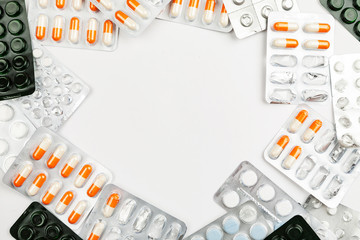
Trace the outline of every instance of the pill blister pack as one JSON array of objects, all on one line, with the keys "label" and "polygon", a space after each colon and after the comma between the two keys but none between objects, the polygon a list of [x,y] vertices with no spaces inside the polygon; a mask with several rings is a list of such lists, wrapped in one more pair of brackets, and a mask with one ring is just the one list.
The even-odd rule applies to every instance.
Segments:
[{"label": "pill blister pack", "polygon": [[190,0],[186,1],[180,0],[173,0],[162,12],[158,17],[158,18],[166,20],[198,27],[206,29],[218,31],[223,32],[230,32],[232,29],[227,12],[225,6],[221,0]]},{"label": "pill blister pack", "polygon": [[119,27],[122,31],[122,33],[126,32],[128,34],[133,36],[137,36],[141,34],[159,14],[166,6],[171,0],[104,0],[90,0],[93,4]]},{"label": "pill blister pack", "polygon": [[46,128],[40,127],[34,134],[27,143],[3,178],[3,182],[22,194],[34,201],[39,201],[51,212],[69,227],[74,230],[79,228],[94,205],[104,185],[112,181],[112,176],[111,172],[68,141]]},{"label": "pill blister pack", "polygon": [[22,112],[13,101],[8,101],[0,103],[0,131],[1,135],[0,140],[0,166],[3,171],[6,172],[22,149],[28,140],[35,131],[35,127],[29,120]]},{"label": "pill blister pack", "polygon": [[330,58],[330,68],[332,91],[334,115],[337,137],[342,146],[347,147],[360,147],[360,54],[349,54],[347,55],[335,55]]},{"label": "pill blister pack", "polygon": [[41,239],[64,240],[80,240],[82,239],[78,236],[62,222],[51,213],[38,202],[32,202],[20,217],[14,224],[10,229],[10,233],[16,240],[35,239]]},{"label": "pill blister pack", "polygon": [[270,103],[295,104],[306,102],[314,102],[329,103],[331,91],[328,66],[330,57],[332,56],[334,47],[334,20],[332,16],[328,14],[315,14],[299,13],[293,14],[281,12],[272,12],[269,16],[267,36],[267,54],[266,85],[266,101]]},{"label": "pill blister pack", "polygon": [[145,239],[172,240],[181,240],[185,234],[186,230],[186,225],[181,221],[137,197],[113,184],[108,184],[103,190],[94,208],[87,219],[82,229],[80,236],[86,239],[92,240],[103,239],[112,239],[141,240]]},{"label": "pill blister pack", "polygon": [[360,151],[357,149],[348,149],[341,146],[335,139],[334,125],[326,120],[307,105],[303,104],[298,106],[267,147],[264,152],[264,157],[270,164],[296,183],[305,190],[314,196],[326,205],[333,208],[337,206],[358,175],[359,171]]},{"label": "pill blister pack", "polygon": [[314,216],[320,220],[332,230],[338,239],[348,239],[353,240],[360,239],[360,227],[359,223],[360,219],[360,213],[352,209],[340,204],[337,208],[329,208],[324,205],[318,200],[312,196],[309,196],[304,205],[305,209],[311,213]]},{"label": "pill blister pack", "polygon": [[280,240],[291,239],[312,240],[320,240],[320,239],[316,234],[314,231],[308,224],[300,215],[296,215],[272,233],[267,237],[266,236],[265,240]]},{"label": "pill blister pack", "polygon": [[286,222],[295,215],[301,215],[306,219],[320,237],[325,240],[336,239],[332,232],[324,226],[315,218],[308,214],[300,205],[249,162],[243,161],[225,182],[214,195],[214,200],[223,208],[228,211],[237,207],[249,199],[255,203],[264,212],[271,216],[269,219],[276,228]]},{"label": "pill blister pack", "polygon": [[237,38],[242,39],[250,36],[256,33],[267,29],[267,19],[271,11],[284,11],[294,13],[299,11],[296,0],[224,0],[224,3],[229,15],[229,18]]},{"label": "pill blister pack", "polygon": [[88,0],[31,0],[29,6],[29,22],[33,39],[44,45],[68,47],[86,49],[110,51],[115,50],[118,42],[118,28]]},{"label": "pill blister pack", "polygon": [[10,99],[28,95],[33,93],[35,89],[34,67],[32,55],[32,50],[30,34],[26,11],[26,8],[24,0],[14,0],[10,1],[2,0],[0,2],[0,68],[0,100]]},{"label": "pill blister pack", "polygon": [[35,64],[36,90],[33,94],[16,100],[19,106],[25,114],[33,123],[37,127],[43,126],[55,131],[57,131],[64,122],[68,120],[88,95],[90,91],[89,86],[70,70],[62,64],[43,47],[39,43],[33,42],[34,48],[33,52]]}]

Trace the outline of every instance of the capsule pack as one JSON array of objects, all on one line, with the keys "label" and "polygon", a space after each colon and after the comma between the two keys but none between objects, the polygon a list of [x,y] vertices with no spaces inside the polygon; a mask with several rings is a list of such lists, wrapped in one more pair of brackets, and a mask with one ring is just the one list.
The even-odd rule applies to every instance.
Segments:
[{"label": "capsule pack", "polygon": [[360,239],[360,228],[359,224],[360,218],[360,213],[350,208],[344,206],[340,204],[337,208],[329,208],[325,206],[318,200],[311,195],[306,201],[304,205],[305,209],[311,213],[314,216],[320,220],[325,224],[329,226],[329,227],[335,234],[338,239],[349,239],[353,240]]},{"label": "capsule pack", "polygon": [[99,11],[95,6],[91,4],[89,0],[31,0],[29,6],[29,21],[33,38],[44,45],[78,48],[111,51],[116,49],[118,36],[118,30],[114,25],[112,21],[106,18],[104,14]]},{"label": "capsule pack", "polygon": [[360,147],[360,54],[349,54],[347,55],[336,55],[330,58],[330,67],[332,90],[334,115],[336,128],[337,138],[343,147]]},{"label": "capsule pack", "polygon": [[306,102],[324,102],[329,103],[331,91],[328,66],[329,58],[333,55],[334,37],[334,20],[331,15],[325,14],[313,14],[301,13],[293,14],[281,12],[274,12],[269,15],[267,38],[267,58],[266,81],[266,101],[270,103],[295,104]]},{"label": "capsule pack", "polygon": [[24,0],[14,0],[12,1],[0,0],[0,17],[1,21],[0,28],[0,100],[10,99],[28,95],[33,93],[35,89],[34,65],[33,62],[31,41],[29,28]]},{"label": "capsule pack", "polygon": [[1,135],[0,140],[0,167],[5,173],[22,149],[28,140],[35,131],[35,127],[22,112],[13,101],[8,101],[6,102],[0,103],[0,131]]},{"label": "capsule pack", "polygon": [[173,0],[164,10],[164,11],[157,17],[161,19],[185,24],[202,28],[212,30],[223,32],[230,32],[232,29],[227,12],[223,3],[222,0],[190,0],[186,1],[178,0]]},{"label": "capsule pack", "polygon": [[299,105],[291,115],[274,138],[266,148],[264,152],[265,159],[273,166],[326,205],[333,208],[337,206],[358,175],[359,171],[360,151],[357,149],[347,149],[341,146],[335,139],[334,125],[326,120],[312,109],[306,105]]},{"label": "capsule pack", "polygon": [[94,208],[87,219],[82,229],[81,234],[83,238],[91,240],[100,239],[114,239],[139,240],[148,239],[171,240],[178,240],[182,239],[186,231],[186,225],[181,221],[137,197],[113,184],[108,184],[103,190]]},{"label": "capsule pack", "polygon": [[80,240],[82,239],[78,236],[62,222],[51,213],[38,202],[32,202],[29,206],[11,228],[10,231],[11,235],[17,240],[34,239],[41,239],[64,240]]},{"label": "capsule pack", "polygon": [[71,71],[51,55],[46,49],[36,42],[33,42],[34,48],[33,53],[35,62],[36,90],[32,95],[17,99],[17,103],[25,114],[33,123],[37,127],[44,126],[52,130],[57,131],[62,124],[67,121],[85,99],[90,91],[89,86]]},{"label": "capsule pack", "polygon": [[111,172],[68,141],[44,127],[38,129],[27,143],[3,178],[3,182],[22,194],[28,197],[32,200],[41,202],[51,212],[69,227],[74,230],[79,228],[94,205],[103,186],[112,180],[112,176]]},{"label": "capsule pack", "polygon": [[270,12],[275,11],[284,11],[294,13],[299,11],[296,0],[224,0],[225,6],[229,14],[229,18],[237,38],[242,39],[248,37],[264,30],[266,30],[267,26],[267,20]]},{"label": "capsule pack", "polygon": [[133,36],[137,36],[141,34],[151,23],[159,14],[171,0],[104,0],[90,0],[93,4],[119,27],[122,31]]}]

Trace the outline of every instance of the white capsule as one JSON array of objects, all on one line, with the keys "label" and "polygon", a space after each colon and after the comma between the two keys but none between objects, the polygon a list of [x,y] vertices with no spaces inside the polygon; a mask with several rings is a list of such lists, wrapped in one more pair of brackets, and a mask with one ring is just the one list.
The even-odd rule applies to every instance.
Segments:
[{"label": "white capsule", "polygon": [[48,5],[48,0],[39,0],[38,2],[40,7],[42,8],[46,8]]},{"label": "white capsule", "polygon": [[204,11],[203,20],[204,22],[209,25],[210,24],[213,22],[214,14],[214,12],[210,10],[206,10]]},{"label": "white capsule", "polygon": [[99,3],[107,9],[105,10],[112,10],[113,6],[112,5],[112,0],[100,0],[100,1],[98,0]]},{"label": "white capsule", "polygon": [[196,7],[188,7],[187,12],[187,17],[189,21],[194,21],[196,18],[198,10]]},{"label": "white capsule", "polygon": [[132,214],[135,209],[136,205],[136,201],[135,201],[131,199],[127,200],[125,204],[122,205],[119,211],[119,215],[118,217],[119,223],[123,225],[127,224]]},{"label": "white capsule", "polygon": [[304,48],[307,49],[328,49],[330,47],[330,43],[326,40],[307,40],[304,44]]},{"label": "white capsule", "polygon": [[99,222],[95,224],[90,235],[88,239],[91,240],[101,239],[100,238],[105,228],[105,224],[103,222]]},{"label": "white capsule", "polygon": [[170,12],[170,16],[174,18],[178,17],[180,14],[182,6],[183,5],[176,2],[175,2],[171,4]]},{"label": "white capsule", "polygon": [[83,1],[84,0],[72,0],[72,6],[76,11],[80,11],[82,9]]},{"label": "white capsule", "polygon": [[221,26],[225,28],[226,27],[228,26],[229,22],[228,14],[226,13],[222,13],[220,14],[220,18],[219,22]]},{"label": "white capsule", "polygon": [[125,25],[132,30],[135,30],[133,31],[137,30],[137,26],[136,22],[129,17],[130,18],[127,18],[124,22]]}]

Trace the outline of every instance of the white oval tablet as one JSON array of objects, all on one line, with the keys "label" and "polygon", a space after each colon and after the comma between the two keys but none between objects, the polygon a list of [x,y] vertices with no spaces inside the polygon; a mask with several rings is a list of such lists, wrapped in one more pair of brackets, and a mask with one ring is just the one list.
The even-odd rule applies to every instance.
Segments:
[{"label": "white oval tablet", "polygon": [[242,184],[247,187],[251,187],[255,185],[257,183],[258,179],[257,175],[254,171],[250,170],[249,170],[242,172],[239,179]]},{"label": "white oval tablet", "polygon": [[33,57],[35,58],[39,58],[43,55],[43,51],[40,49],[34,49],[33,52]]},{"label": "white oval tablet", "polygon": [[240,198],[238,194],[234,191],[228,191],[230,192],[226,192],[222,197],[222,203],[223,203],[225,207],[229,208],[233,208],[237,206],[240,202]]},{"label": "white oval tablet", "polygon": [[271,185],[267,184],[262,184],[264,185],[260,186],[257,192],[258,197],[263,201],[266,202],[270,201],[274,199],[276,193],[274,188]]},{"label": "white oval tablet", "polygon": [[0,105],[0,120],[1,122],[5,122],[9,121],[13,118],[14,114],[14,112],[13,108],[6,104],[2,105]]},{"label": "white oval tablet", "polygon": [[344,70],[344,64],[341,62],[337,62],[334,66],[334,70],[337,72],[343,72]]},{"label": "white oval tablet", "polygon": [[23,122],[15,122],[15,123],[11,125],[10,132],[10,133],[12,137],[17,139],[21,139],[27,136],[29,129],[27,125]]},{"label": "white oval tablet", "polygon": [[275,206],[275,210],[278,215],[283,217],[287,216],[292,212],[293,208],[293,207],[290,201],[286,199],[281,199],[283,200],[278,201]]}]

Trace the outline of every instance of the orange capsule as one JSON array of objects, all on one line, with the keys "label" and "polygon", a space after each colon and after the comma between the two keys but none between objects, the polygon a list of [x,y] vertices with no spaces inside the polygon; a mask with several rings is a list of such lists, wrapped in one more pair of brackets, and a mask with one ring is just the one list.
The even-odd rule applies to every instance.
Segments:
[{"label": "orange capsule", "polygon": [[60,214],[64,213],[66,209],[71,202],[73,200],[74,196],[73,192],[69,191],[65,192],[61,199],[58,203],[55,209],[56,213]]},{"label": "orange capsule", "polygon": [[89,44],[93,44],[95,43],[97,39],[98,26],[98,22],[95,18],[91,18],[88,20],[87,33],[87,41]]},{"label": "orange capsule", "polygon": [[79,39],[80,20],[76,17],[72,17],[70,21],[69,34],[69,40],[73,43],[75,44],[78,43]]},{"label": "orange capsule", "polygon": [[305,25],[304,30],[305,32],[318,33],[326,33],[330,31],[330,25],[325,23],[310,23]]},{"label": "orange capsule", "polygon": [[95,12],[99,11],[97,7],[93,4],[90,2],[89,6],[90,10]]},{"label": "orange capsule", "polygon": [[148,17],[148,12],[138,1],[134,0],[127,0],[127,5],[136,13],[140,16],[145,19]]},{"label": "orange capsule", "polygon": [[82,187],[85,182],[92,172],[92,166],[88,164],[87,164],[83,166],[83,167],[80,171],[75,180],[74,185],[79,188]]},{"label": "orange capsule", "polygon": [[269,153],[270,158],[275,159],[277,159],[285,148],[289,142],[290,140],[288,136],[284,135],[283,135],[273,147]]},{"label": "orange capsule", "polygon": [[196,17],[198,12],[199,0],[190,0],[188,5],[187,14],[186,12],[187,16],[187,19],[190,21],[194,21]]},{"label": "orange capsule", "polygon": [[283,161],[282,166],[285,169],[290,169],[301,154],[302,150],[301,147],[297,146],[295,146],[285,160]]},{"label": "orange capsule", "polygon": [[87,202],[83,200],[83,201],[78,202],[74,209],[69,216],[68,221],[70,224],[74,224],[78,222],[78,220],[79,220],[86,209],[87,207]]},{"label": "orange capsule", "polygon": [[36,31],[35,35],[38,40],[43,40],[45,38],[46,34],[46,30],[48,26],[48,17],[45,15],[42,14],[38,16],[37,20]]},{"label": "orange capsule", "polygon": [[277,38],[279,39],[275,39],[272,43],[272,44],[274,47],[283,48],[296,48],[298,45],[298,41],[295,39],[281,38]]},{"label": "orange capsule", "polygon": [[178,17],[181,11],[182,6],[183,2],[182,0],[173,0],[171,4],[170,13],[171,17],[175,17],[174,18]]},{"label": "orange capsule", "polygon": [[93,197],[99,192],[106,182],[107,180],[106,176],[103,174],[99,174],[95,179],[93,183],[89,188],[87,192],[87,194],[89,197]]},{"label": "orange capsule", "polygon": [[136,30],[137,29],[137,25],[136,22],[123,12],[121,11],[117,11],[115,14],[115,18],[121,23],[128,27],[128,28],[132,30]]},{"label": "orange capsule", "polygon": [[297,31],[299,27],[297,23],[287,22],[276,22],[273,26],[274,30],[279,31],[286,31],[290,32]]},{"label": "orange capsule", "polygon": [[330,46],[330,45],[329,41],[325,40],[309,40],[304,43],[304,48],[309,49],[320,49],[324,50],[329,48]]},{"label": "orange capsule", "polygon": [[52,183],[46,192],[42,199],[42,203],[46,205],[50,204],[55,197],[57,195],[61,188],[61,183],[57,182],[53,182],[55,183]]},{"label": "orange capsule", "polygon": [[308,111],[304,110],[301,110],[297,115],[290,125],[289,126],[288,131],[292,133],[296,133],[298,130],[302,125],[307,118],[308,116]]},{"label": "orange capsule", "polygon": [[49,137],[45,137],[42,141],[37,147],[36,149],[33,153],[33,155],[32,155],[34,160],[40,160],[46,152],[52,143],[52,141]]},{"label": "orange capsule", "polygon": [[107,217],[111,217],[120,200],[120,195],[117,193],[112,193],[109,197],[105,206],[102,211],[104,216]]},{"label": "orange capsule", "polygon": [[113,43],[113,22],[109,20],[107,20],[104,22],[103,31],[103,40],[102,38],[103,43],[107,46],[111,46]]},{"label": "orange capsule", "polygon": [[319,131],[322,126],[322,121],[318,120],[315,120],[310,126],[304,133],[302,137],[302,139],[305,143],[309,142],[314,138],[315,134]]},{"label": "orange capsule", "polygon": [[54,23],[52,33],[52,37],[54,41],[59,42],[62,38],[63,31],[65,23],[64,22],[64,18],[61,16],[56,16],[54,19]]},{"label": "orange capsule", "polygon": [[63,168],[61,172],[62,177],[66,178],[70,176],[70,175],[81,159],[82,158],[78,155],[72,155],[67,162]]},{"label": "orange capsule", "polygon": [[94,226],[90,235],[88,239],[89,240],[99,240],[105,228],[105,226],[104,222],[97,222]]},{"label": "orange capsule", "polygon": [[21,168],[13,182],[13,185],[16,187],[21,187],[25,181],[31,173],[33,169],[32,164],[28,163]]},{"label": "orange capsule", "polygon": [[222,27],[227,27],[229,24],[229,20],[227,12],[224,3],[222,6],[220,17],[219,22]]},{"label": "orange capsule", "polygon": [[65,0],[56,0],[56,7],[60,9],[64,8],[65,4]]},{"label": "orange capsule", "polygon": [[48,169],[49,168],[55,168],[59,161],[66,151],[66,147],[63,145],[59,145],[52,154],[47,162]]},{"label": "orange capsule", "polygon": [[28,189],[27,192],[29,196],[33,196],[37,194],[40,189],[45,182],[47,178],[45,174],[44,173],[40,173],[34,180],[32,184]]}]

